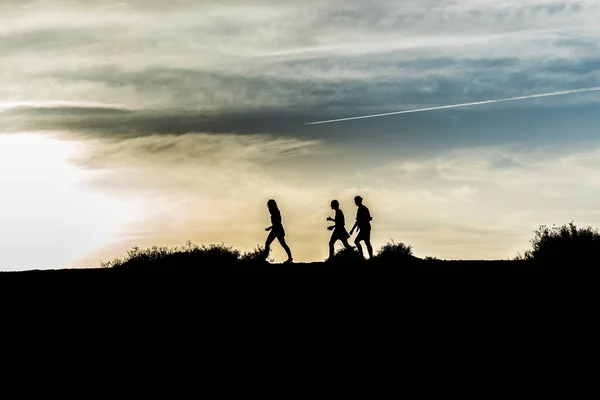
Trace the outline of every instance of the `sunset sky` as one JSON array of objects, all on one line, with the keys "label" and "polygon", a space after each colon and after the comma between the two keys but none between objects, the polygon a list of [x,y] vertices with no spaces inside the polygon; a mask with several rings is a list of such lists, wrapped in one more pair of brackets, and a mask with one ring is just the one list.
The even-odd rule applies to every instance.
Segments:
[{"label": "sunset sky", "polygon": [[[391,239],[413,246],[415,256],[448,259],[508,259],[530,248],[533,231],[541,225],[566,224],[600,227],[600,95],[598,91],[315,125],[310,122],[600,86],[600,2],[596,0],[568,1],[546,0],[170,0],[0,0],[0,270],[97,267],[136,246],[224,243],[244,251],[263,244],[270,224],[266,203],[271,197],[278,202],[295,261],[323,260],[327,255],[329,202],[338,198],[350,229],[356,213],[353,197],[361,194],[373,217],[372,239],[375,250]],[[276,242],[272,254],[277,262],[287,258]]]}]

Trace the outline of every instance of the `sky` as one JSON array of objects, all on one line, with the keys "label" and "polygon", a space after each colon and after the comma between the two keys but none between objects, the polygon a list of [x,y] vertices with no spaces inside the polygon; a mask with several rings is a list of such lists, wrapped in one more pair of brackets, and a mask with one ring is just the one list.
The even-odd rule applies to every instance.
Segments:
[{"label": "sky", "polygon": [[[266,201],[277,200],[295,261],[320,261],[327,257],[329,202],[338,199],[350,229],[356,213],[353,197],[361,194],[373,217],[372,243],[376,250],[392,239],[412,246],[415,256],[448,259],[509,259],[529,249],[534,230],[541,225],[566,224],[600,227],[600,92],[589,92],[312,125],[311,122],[596,87],[600,85],[600,1],[493,0],[221,0],[133,0],[1,0],[0,13],[0,270],[98,267],[136,246],[180,246],[189,240],[197,244],[225,244],[247,252],[264,243],[270,222]],[[275,242],[272,257],[278,262],[286,259],[284,251]]]}]

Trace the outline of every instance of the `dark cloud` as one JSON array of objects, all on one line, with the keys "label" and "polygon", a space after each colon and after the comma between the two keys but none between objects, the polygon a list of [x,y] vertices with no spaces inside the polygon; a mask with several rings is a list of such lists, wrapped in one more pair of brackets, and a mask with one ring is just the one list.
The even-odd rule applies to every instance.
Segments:
[{"label": "dark cloud", "polygon": [[[416,151],[433,153],[446,149],[470,146],[500,145],[505,143],[516,142],[538,146],[542,144],[555,144],[594,139],[600,119],[595,106],[559,107],[552,108],[510,107],[498,105],[485,110],[464,109],[460,110],[443,110],[430,113],[410,114],[311,126],[304,125],[307,121],[336,116],[317,109],[305,109],[294,112],[288,110],[266,109],[241,113],[197,113],[186,111],[142,111],[100,108],[21,108],[5,111],[2,120],[12,128],[5,131],[58,130],[98,138],[129,138],[160,134],[179,135],[194,132],[220,134],[265,135],[306,140],[321,139],[333,146],[350,146],[363,151],[367,154],[376,154],[382,158]],[[508,159],[499,162],[498,167],[507,166]]]},{"label": "dark cloud", "polygon": [[[123,108],[56,107],[11,109],[2,113],[3,130],[62,130],[101,137],[131,137],[155,134],[183,134],[191,132],[254,134],[323,139],[392,151],[399,142],[404,147],[436,148],[467,143],[501,143],[506,140],[540,140],[551,137],[558,140],[574,126],[578,129],[572,136],[589,137],[590,125],[596,121],[588,106],[577,111],[566,106],[572,97],[499,104],[469,109],[448,110],[306,127],[307,122],[462,103],[595,86],[600,82],[600,58],[593,55],[600,45],[589,36],[551,35],[547,41],[532,35],[539,23],[571,12],[585,18],[584,5],[540,4],[487,8],[482,2],[408,2],[378,1],[368,4],[361,1],[253,1],[252,6],[266,6],[252,15],[246,12],[247,2],[237,1],[151,1],[23,2],[19,12],[42,10],[48,5],[62,5],[37,25],[23,16],[24,28],[10,31],[0,43],[0,54],[16,55],[8,59],[22,80],[12,89],[1,92],[9,96],[8,101],[19,100],[82,100],[121,104]],[[480,31],[487,34],[520,29],[522,25],[532,24],[518,39],[489,42],[490,47],[470,41]],[[90,27],[66,19],[75,15],[88,17],[97,11],[100,19]],[[23,62],[20,56],[30,54],[49,61],[38,66]],[[545,52],[550,49],[574,49],[589,55],[569,58],[562,52]],[[3,82],[10,83],[14,76],[5,72]],[[537,53],[524,56],[529,46]],[[450,42],[445,42],[444,32],[449,32]],[[416,45],[394,47],[405,42]]]},{"label": "dark cloud", "polygon": [[78,48],[83,46],[90,47],[96,46],[97,41],[109,39],[114,35],[114,31],[107,28],[95,28],[50,27],[26,31],[22,32],[17,35],[8,35],[2,38],[0,42],[0,54],[6,56],[12,53],[23,54],[54,52],[65,53],[70,51],[74,51]]},{"label": "dark cloud", "polygon": [[[271,66],[285,72],[269,74],[257,71],[231,72],[185,68],[149,68],[134,70],[112,67],[44,72],[44,76],[52,77],[65,84],[82,83],[93,83],[116,90],[127,88],[145,98],[159,109],[178,109],[230,113],[245,113],[250,111],[274,109],[285,114],[334,114],[340,116],[348,116],[477,101],[594,86],[600,78],[596,68],[600,63],[600,59],[590,59],[574,62],[557,59],[525,64],[512,58],[462,59],[440,58],[407,62],[391,61],[377,56],[368,61],[363,58],[345,58],[330,59],[316,59],[283,63]],[[313,75],[315,71],[331,71],[341,65],[356,71],[374,71],[374,75],[361,78],[350,78],[341,70],[339,78],[323,79]],[[386,73],[385,68],[405,69],[409,74],[406,78],[394,71]],[[409,75],[411,71],[422,71],[419,79]],[[557,85],[558,80],[567,76],[570,82]]]},{"label": "dark cloud", "polygon": [[517,167],[521,167],[526,166],[513,156],[502,156],[502,157],[490,160],[489,164],[490,168],[495,169],[504,169]]},{"label": "dark cloud", "polygon": [[105,137],[131,137],[155,134],[183,134],[193,132],[247,134],[260,133],[275,134],[297,133],[301,130],[307,131],[303,124],[310,119],[321,114],[317,111],[313,113],[296,113],[264,109],[256,112],[238,113],[217,113],[182,111],[130,110],[116,108],[66,107],[20,107],[4,111],[3,118],[9,131],[44,130],[64,130]]},{"label": "dark cloud", "polygon": [[600,75],[600,57],[594,56],[581,59],[566,59],[566,58],[547,61],[542,64],[540,70],[543,72],[548,72],[556,74],[561,74],[565,75],[570,74],[577,74],[580,78],[588,74],[596,74]]}]

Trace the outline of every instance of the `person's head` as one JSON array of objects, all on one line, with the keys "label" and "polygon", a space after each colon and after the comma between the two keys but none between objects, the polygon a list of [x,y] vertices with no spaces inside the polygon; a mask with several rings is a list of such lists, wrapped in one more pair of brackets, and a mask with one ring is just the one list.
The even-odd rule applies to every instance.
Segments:
[{"label": "person's head", "polygon": [[331,203],[331,207],[334,211],[335,210],[339,209],[339,202],[336,200],[332,200]]},{"label": "person's head", "polygon": [[271,199],[267,201],[267,206],[270,212],[272,213],[277,210],[278,210],[278,207],[276,201],[272,199]]},{"label": "person's head", "polygon": [[363,200],[362,197],[359,196],[355,196],[354,201],[357,206],[360,206],[361,205]]}]

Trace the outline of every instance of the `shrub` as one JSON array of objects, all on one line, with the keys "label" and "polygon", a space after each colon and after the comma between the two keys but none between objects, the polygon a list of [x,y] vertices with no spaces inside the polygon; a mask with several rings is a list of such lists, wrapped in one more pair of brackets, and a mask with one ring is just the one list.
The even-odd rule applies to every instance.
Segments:
[{"label": "shrub", "polygon": [[185,246],[177,247],[155,246],[146,249],[142,249],[135,247],[128,251],[124,258],[117,258],[112,261],[106,262],[102,262],[101,266],[105,268],[125,268],[146,267],[150,266],[155,267],[173,266],[184,267],[190,267],[202,264],[213,266],[224,265],[230,265],[236,262],[240,259],[240,252],[223,244],[218,244],[197,246],[188,241]]},{"label": "shrub", "polygon": [[340,264],[352,264],[364,261],[363,257],[354,246],[349,249],[343,247],[336,250],[332,259],[327,261],[331,263]]},{"label": "shrub", "polygon": [[596,260],[600,254],[600,234],[597,230],[590,227],[582,228],[577,228],[572,221],[570,224],[558,227],[554,225],[551,229],[544,225],[540,226],[534,233],[534,238],[530,240],[533,249],[527,251],[522,255],[517,255],[516,260],[528,260],[558,263],[559,262]]},{"label": "shrub", "polygon": [[[267,253],[266,255],[264,247],[259,245],[255,247],[253,251],[246,252],[241,255],[239,259],[241,262],[249,264],[264,263],[267,257]],[[269,262],[273,262],[275,260],[271,258],[272,259],[268,259]]]},{"label": "shrub", "polygon": [[400,262],[409,260],[413,260],[415,258],[412,253],[412,246],[408,246],[402,243],[396,243],[392,238],[390,241],[380,248],[374,258],[378,261],[385,261],[386,263],[395,262]]}]

